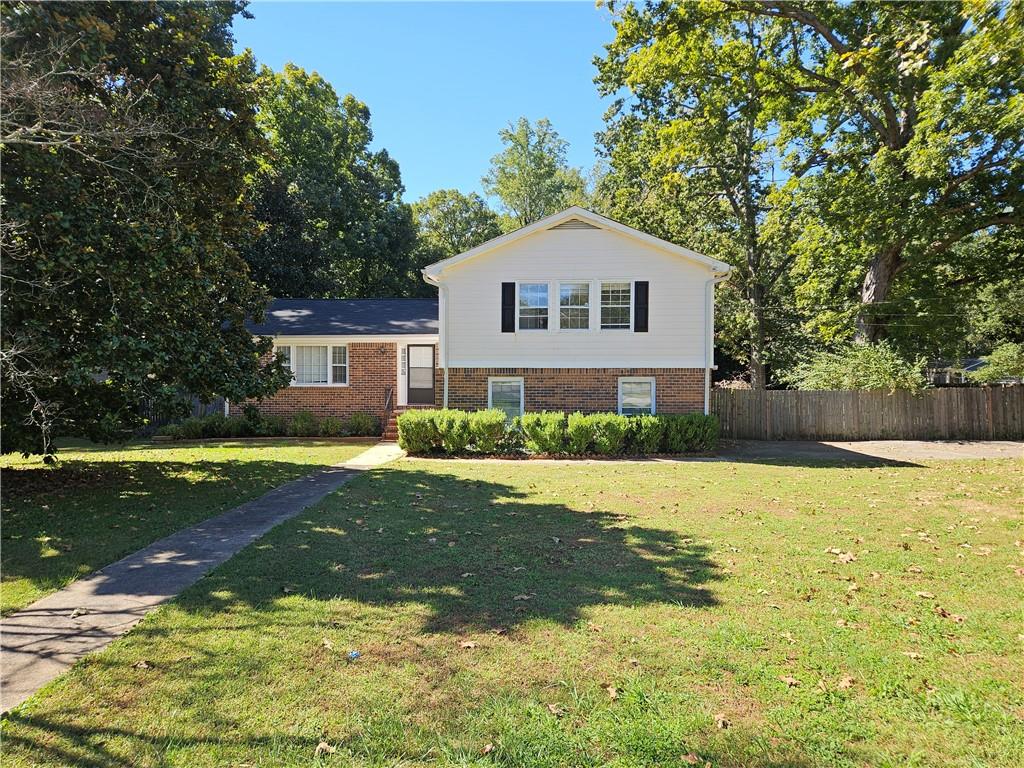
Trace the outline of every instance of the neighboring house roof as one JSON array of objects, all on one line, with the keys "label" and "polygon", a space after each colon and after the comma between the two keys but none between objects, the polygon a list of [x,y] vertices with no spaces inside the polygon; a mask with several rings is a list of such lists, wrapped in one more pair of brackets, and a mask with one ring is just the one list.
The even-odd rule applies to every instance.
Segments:
[{"label": "neighboring house roof", "polygon": [[276,336],[389,335],[438,334],[438,303],[437,299],[278,299],[272,300],[268,308],[265,323],[251,323],[247,326],[254,334]]},{"label": "neighboring house roof", "polygon": [[728,264],[653,236],[578,206],[574,206],[509,233],[490,240],[474,248],[423,268],[422,272],[427,282],[436,283],[441,272],[447,268],[543,230],[559,227],[565,229],[588,229],[587,225],[616,232],[636,239],[649,245],[686,258],[709,267],[714,273],[725,274],[732,270]]}]

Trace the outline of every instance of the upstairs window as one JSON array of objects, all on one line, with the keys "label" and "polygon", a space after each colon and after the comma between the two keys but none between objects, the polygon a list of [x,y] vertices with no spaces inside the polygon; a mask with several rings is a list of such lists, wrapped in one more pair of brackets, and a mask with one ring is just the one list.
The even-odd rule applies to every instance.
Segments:
[{"label": "upstairs window", "polygon": [[544,283],[519,283],[519,330],[548,329],[548,285]]},{"label": "upstairs window", "polygon": [[590,288],[589,283],[562,283],[559,287],[559,327],[563,329],[589,329],[590,302]]},{"label": "upstairs window", "polygon": [[631,286],[629,282],[610,282],[601,284],[600,329],[629,329],[631,325]]}]

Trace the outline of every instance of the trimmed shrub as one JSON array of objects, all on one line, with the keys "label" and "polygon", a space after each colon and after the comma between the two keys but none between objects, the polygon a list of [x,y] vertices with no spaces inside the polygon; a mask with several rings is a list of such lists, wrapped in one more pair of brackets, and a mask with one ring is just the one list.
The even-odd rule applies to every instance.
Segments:
[{"label": "trimmed shrub", "polygon": [[465,452],[469,444],[471,438],[469,416],[467,412],[459,410],[443,409],[436,412],[434,419],[438,432],[442,450],[448,454],[460,454]]},{"label": "trimmed shrub", "polygon": [[496,409],[468,413],[470,440],[471,445],[478,451],[482,453],[495,453],[506,433],[506,416],[503,411]]},{"label": "trimmed shrub", "polygon": [[521,422],[527,449],[534,453],[553,454],[561,454],[567,451],[567,420],[565,414],[561,412],[546,412],[528,413],[521,416]]},{"label": "trimmed shrub", "polygon": [[182,439],[182,430],[180,424],[168,424],[160,427],[156,430],[154,434],[169,437],[173,440],[178,440]]},{"label": "trimmed shrub", "polygon": [[584,454],[592,451],[595,437],[596,424],[591,416],[578,412],[569,415],[567,421],[567,434],[568,452],[574,454]]},{"label": "trimmed shrub", "polygon": [[407,410],[399,415],[397,421],[399,437],[399,446],[411,454],[427,454],[440,447],[440,437],[435,419],[438,410]]},{"label": "trimmed shrub", "polygon": [[280,437],[287,435],[287,424],[284,418],[278,415],[263,415],[256,426],[256,435],[263,437]]},{"label": "trimmed shrub", "polygon": [[310,411],[297,411],[292,417],[288,425],[288,436],[316,436],[318,433],[318,420]]},{"label": "trimmed shrub", "polygon": [[346,434],[343,422],[340,418],[332,416],[328,416],[321,419],[319,426],[319,434],[323,437],[340,437]]},{"label": "trimmed shrub", "polygon": [[253,424],[242,416],[232,416],[224,419],[223,424],[223,436],[228,437],[247,437],[251,436],[256,432]]},{"label": "trimmed shrub", "polygon": [[705,452],[712,451],[717,443],[720,425],[716,416],[696,413],[664,417],[666,424],[662,442],[665,451],[669,453]]},{"label": "trimmed shrub", "polygon": [[594,448],[596,453],[603,455],[617,455],[622,453],[625,449],[630,417],[611,413],[598,413],[591,416],[594,427]]},{"label": "trimmed shrub", "polygon": [[344,430],[346,434],[354,436],[379,436],[382,432],[380,420],[377,416],[366,412],[355,412],[345,419],[344,426]]},{"label": "trimmed shrub", "polygon": [[667,421],[662,417],[649,414],[640,414],[629,418],[627,441],[627,452],[641,455],[657,453],[661,447]]},{"label": "trimmed shrub", "polygon": [[504,434],[497,447],[498,452],[504,454],[514,454],[524,452],[526,448],[525,434],[522,427],[521,416],[516,416],[506,424]]},{"label": "trimmed shrub", "polygon": [[204,438],[204,419],[196,417],[191,417],[182,421],[179,426],[181,439],[186,440],[192,440]]}]

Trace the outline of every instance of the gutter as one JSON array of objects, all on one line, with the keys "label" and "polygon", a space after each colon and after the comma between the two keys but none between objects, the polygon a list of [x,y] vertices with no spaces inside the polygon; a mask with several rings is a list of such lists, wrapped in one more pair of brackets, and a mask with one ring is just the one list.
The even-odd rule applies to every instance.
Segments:
[{"label": "gutter", "polygon": [[705,323],[704,356],[705,364],[704,369],[704,415],[709,415],[710,407],[711,369],[718,369],[714,362],[714,287],[728,278],[729,272],[719,273],[714,273],[705,283]]},{"label": "gutter", "polygon": [[443,374],[443,394],[442,407],[447,410],[449,397],[448,342],[447,338],[449,294],[447,286],[441,283],[437,275],[429,274],[424,270],[421,274],[425,282],[438,288],[443,310],[439,319],[441,328],[439,336],[440,346],[440,355]]}]

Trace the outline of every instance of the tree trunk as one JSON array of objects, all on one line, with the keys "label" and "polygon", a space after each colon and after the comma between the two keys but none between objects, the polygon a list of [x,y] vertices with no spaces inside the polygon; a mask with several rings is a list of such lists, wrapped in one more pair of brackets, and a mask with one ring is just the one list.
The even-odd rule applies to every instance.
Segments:
[{"label": "tree trunk", "polygon": [[766,376],[765,353],[766,339],[764,305],[764,289],[756,282],[751,288],[751,302],[755,320],[750,347],[749,371],[751,388],[755,390],[761,390],[766,388]]},{"label": "tree trunk", "polygon": [[873,343],[885,338],[887,321],[884,310],[879,306],[887,301],[894,279],[902,264],[903,243],[892,243],[880,249],[870,264],[861,288],[861,308],[857,319],[855,341],[859,343]]}]

